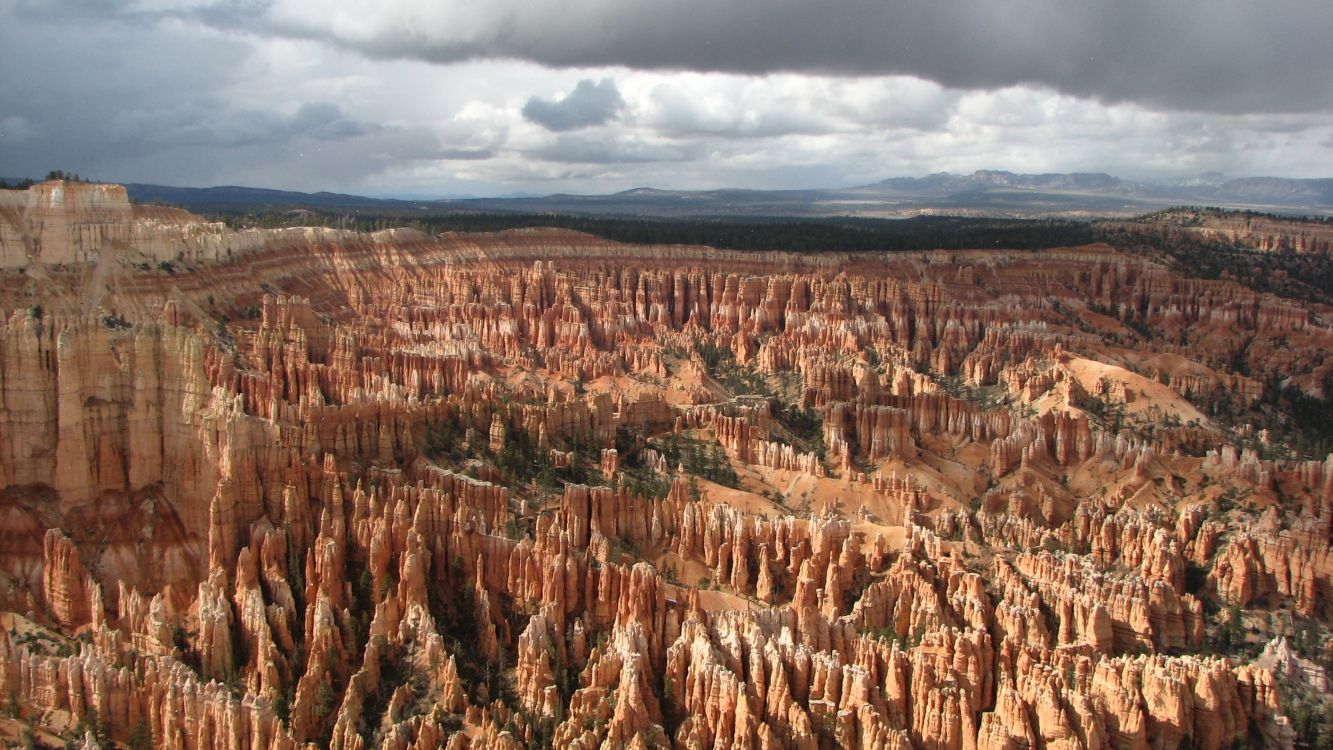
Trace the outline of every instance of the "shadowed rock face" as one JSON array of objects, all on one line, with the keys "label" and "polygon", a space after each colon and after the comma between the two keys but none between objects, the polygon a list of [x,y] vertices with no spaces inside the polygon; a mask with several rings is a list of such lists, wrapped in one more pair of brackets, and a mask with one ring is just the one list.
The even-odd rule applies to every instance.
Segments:
[{"label": "shadowed rock face", "polygon": [[[1099,245],[1033,254],[998,251],[853,256],[722,253],[701,248],[621,246],[578,234],[541,230],[432,238],[414,232],[230,231],[182,213],[129,206],[115,187],[47,184],[0,200],[0,400],[0,691],[12,704],[5,726],[104,747],[135,742],[174,748],[930,748],[1197,747],[1288,743],[1278,679],[1324,680],[1315,663],[1276,646],[1252,663],[1262,642],[1328,622],[1332,594],[1333,463],[1278,456],[1276,437],[1231,428],[1224,411],[1262,401],[1270,376],[1314,388],[1333,367],[1329,313],[1218,281],[1189,280]],[[1250,375],[1227,370],[1240,338],[1248,348]]]}]

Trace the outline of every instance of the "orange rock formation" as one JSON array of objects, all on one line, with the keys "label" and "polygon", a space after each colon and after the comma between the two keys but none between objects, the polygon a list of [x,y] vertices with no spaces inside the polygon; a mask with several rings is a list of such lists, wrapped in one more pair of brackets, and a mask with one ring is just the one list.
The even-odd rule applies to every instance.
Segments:
[{"label": "orange rock formation", "polygon": [[[1102,246],[1031,252],[793,255],[627,246],[551,229],[433,237],[399,229],[367,235],[320,229],[234,232],[177,211],[131,206],[117,187],[45,182],[25,193],[0,191],[0,514],[1,687],[15,721],[81,744],[201,749],[390,748],[1175,748],[1290,743],[1278,676],[1218,634],[1246,619],[1257,645],[1299,620],[1322,628],[1333,608],[1333,459],[1295,459],[1225,425],[1215,405],[1262,400],[1269,375],[1297,385],[1321,382],[1332,367],[1330,313],[1219,281],[1192,280]],[[1249,339],[1251,376],[1225,372],[1238,331]]]}]

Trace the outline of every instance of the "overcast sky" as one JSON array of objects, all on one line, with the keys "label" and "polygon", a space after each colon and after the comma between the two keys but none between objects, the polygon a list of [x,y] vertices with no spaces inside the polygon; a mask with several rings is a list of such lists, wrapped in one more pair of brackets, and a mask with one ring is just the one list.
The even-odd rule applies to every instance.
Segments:
[{"label": "overcast sky", "polygon": [[1314,0],[565,0],[0,0],[0,176],[38,176],[60,168],[98,179],[199,186],[229,184],[380,195],[425,196],[614,191],[640,186],[671,188],[852,186],[892,177],[992,169],[1026,172],[1103,171],[1129,178],[1180,177],[1215,171],[1237,176],[1329,177],[1333,169],[1333,1]]}]

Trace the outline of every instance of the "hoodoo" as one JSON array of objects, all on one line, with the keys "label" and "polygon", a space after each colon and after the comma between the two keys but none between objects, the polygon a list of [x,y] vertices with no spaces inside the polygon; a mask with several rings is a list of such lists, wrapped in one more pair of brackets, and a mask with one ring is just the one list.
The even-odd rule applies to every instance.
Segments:
[{"label": "hoodoo", "polygon": [[[516,748],[1206,748],[1292,745],[1292,715],[1327,686],[1333,589],[1333,456],[1313,454],[1287,404],[1321,403],[1333,371],[1333,308],[1257,292],[1232,280],[1189,278],[1159,262],[1100,244],[1050,250],[808,254],[624,245],[569,231],[530,229],[487,234],[231,229],[175,209],[131,205],[121,187],[54,181],[0,194],[0,691],[7,706],[0,733],[53,745],[221,750]],[[1282,247],[1280,221],[1246,229]],[[1321,240],[1299,240],[1296,251],[1327,251]]]}]

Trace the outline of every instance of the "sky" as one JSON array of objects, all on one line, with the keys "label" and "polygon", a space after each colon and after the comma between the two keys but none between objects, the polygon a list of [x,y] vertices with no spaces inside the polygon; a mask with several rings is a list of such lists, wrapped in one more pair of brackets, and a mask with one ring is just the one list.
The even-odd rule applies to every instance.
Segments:
[{"label": "sky", "polygon": [[1333,1],[1314,0],[484,0],[0,0],[0,176],[39,176],[57,168],[100,180],[191,186],[228,185],[413,197],[611,192],[645,186],[671,189],[847,187],[894,177],[995,168],[1019,172],[1104,172],[1133,179],[1180,179],[1213,172],[1236,176],[1331,177],[1333,169]]}]

